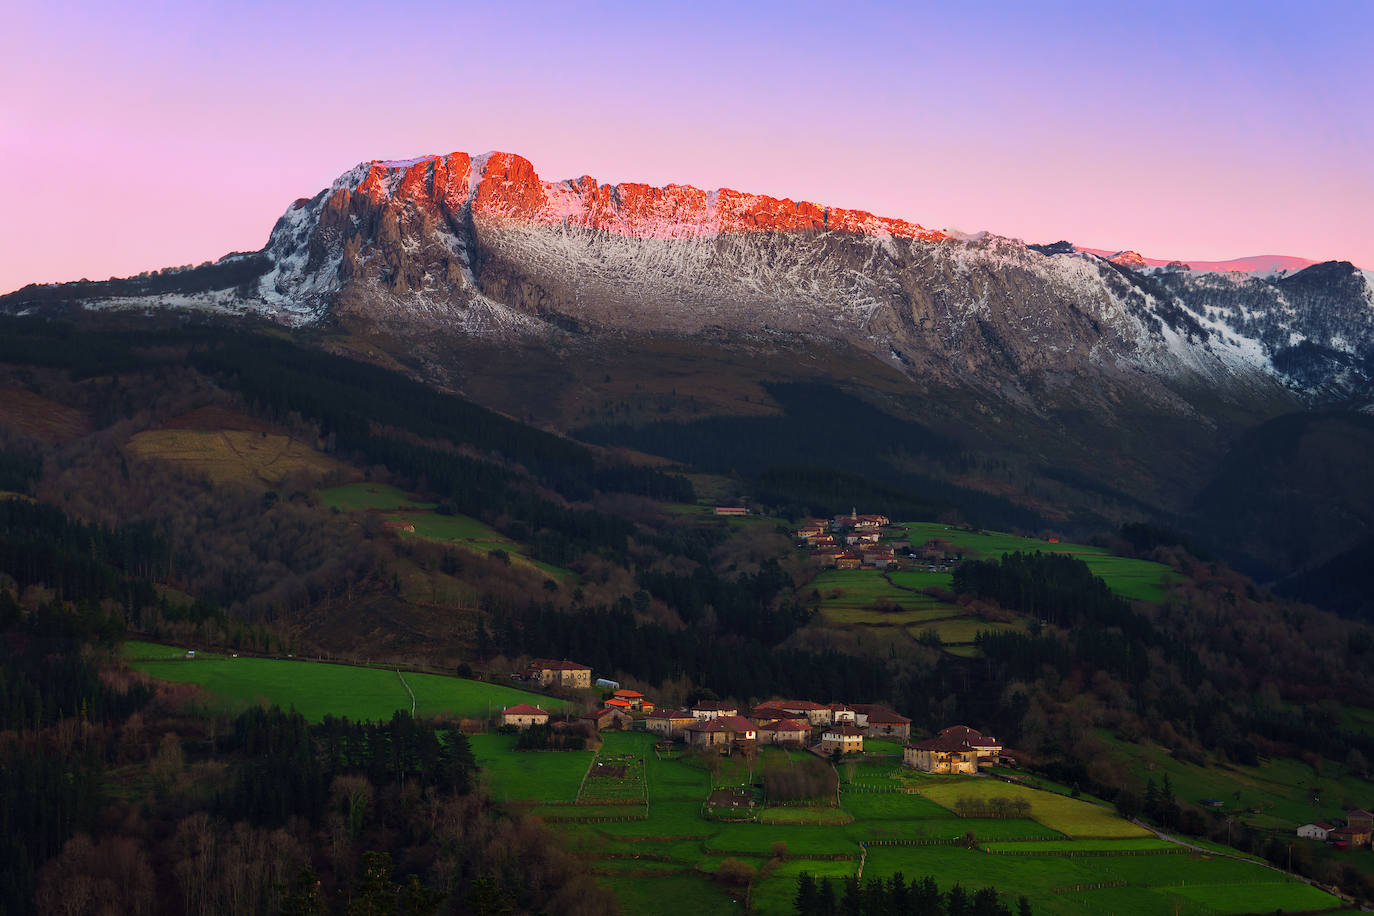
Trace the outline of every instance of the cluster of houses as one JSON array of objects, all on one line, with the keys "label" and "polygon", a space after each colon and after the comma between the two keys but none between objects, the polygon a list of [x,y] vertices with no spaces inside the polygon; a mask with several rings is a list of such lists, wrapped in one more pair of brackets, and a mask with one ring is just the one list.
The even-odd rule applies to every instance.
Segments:
[{"label": "cluster of houses", "polygon": [[[806,749],[825,757],[863,754],[865,738],[904,742],[903,765],[931,773],[976,773],[980,762],[997,761],[1003,750],[998,741],[964,725],[948,728],[932,739],[910,743],[910,719],[881,704],[823,704],[808,700],[774,700],[762,703],[742,715],[736,703],[705,699],[686,709],[661,709],[640,691],[620,688],[616,682],[597,680],[597,685],[612,691],[599,709],[583,714],[576,719],[596,730],[641,728],[666,740],[679,741],[692,748],[711,749],[726,754],[772,744]],[[572,662],[537,659],[518,677],[547,686],[591,686],[590,668]],[[536,705],[522,703],[502,709],[500,724],[521,730],[550,723],[551,713]]]},{"label": "cluster of houses", "polygon": [[1351,848],[1371,848],[1371,838],[1374,834],[1374,814],[1364,809],[1354,809],[1346,812],[1345,822],[1342,826],[1326,821],[1319,821],[1304,824],[1297,828],[1297,836],[1322,841],[1340,849]]},{"label": "cluster of houses", "polygon": [[796,538],[811,549],[811,554],[824,565],[842,569],[853,569],[868,567],[885,569],[896,564],[896,545],[881,543],[883,529],[891,523],[884,515],[860,515],[854,510],[848,515],[839,515],[830,520],[820,519],[807,519],[796,529]]}]

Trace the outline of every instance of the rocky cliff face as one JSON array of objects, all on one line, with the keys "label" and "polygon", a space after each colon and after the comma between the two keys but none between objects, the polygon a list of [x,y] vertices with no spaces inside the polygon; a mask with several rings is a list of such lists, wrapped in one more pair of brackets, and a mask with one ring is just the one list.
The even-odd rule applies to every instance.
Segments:
[{"label": "rocky cliff face", "polygon": [[0,299],[0,308],[15,313],[66,300],[88,308],[168,306],[260,315],[292,325],[337,321],[419,332],[437,328],[496,339],[566,339],[568,335],[693,334],[716,329],[747,334],[782,332],[845,340],[912,376],[990,388],[1016,399],[1032,388],[1097,378],[1128,384],[1157,401],[1184,406],[1177,393],[1201,385],[1247,396],[1259,389],[1341,394],[1367,393],[1374,359],[1374,289],[1369,276],[1343,263],[1326,263],[1286,277],[1211,274],[1150,266],[1132,251],[1107,259],[1066,244],[1031,246],[1000,237],[957,238],[903,220],[728,190],[599,183],[593,178],[543,182],[526,159],[508,153],[452,154],[399,162],[363,162],[313,198],[296,201],[277,223],[263,252],[229,257],[207,273],[162,274],[159,286],[94,284],[28,288]]}]

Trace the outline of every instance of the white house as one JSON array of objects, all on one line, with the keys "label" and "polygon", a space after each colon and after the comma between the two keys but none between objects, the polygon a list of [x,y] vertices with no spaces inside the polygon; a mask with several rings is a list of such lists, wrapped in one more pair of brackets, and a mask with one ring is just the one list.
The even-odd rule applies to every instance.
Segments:
[{"label": "white house", "polygon": [[1322,841],[1327,841],[1329,833],[1335,828],[1330,823],[1323,821],[1303,824],[1296,829],[1297,836]]}]

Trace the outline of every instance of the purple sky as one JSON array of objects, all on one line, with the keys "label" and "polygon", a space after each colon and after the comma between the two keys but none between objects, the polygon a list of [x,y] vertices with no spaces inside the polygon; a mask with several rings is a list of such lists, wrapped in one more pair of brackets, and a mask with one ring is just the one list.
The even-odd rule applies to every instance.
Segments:
[{"label": "purple sky", "polygon": [[1374,3],[1140,3],[1127,5],[985,2],[977,4],[633,3],[618,4],[288,3],[237,0],[231,3],[37,4],[10,7],[0,37],[0,156],[9,189],[0,230],[0,291],[31,282],[106,277],[217,258],[230,250],[257,249],[291,200],[313,194],[359,160],[498,148],[526,155],[546,180],[590,174],[601,180],[721,186],[862,209],[919,223],[1170,257],[1210,259],[1272,252],[1374,265]]}]

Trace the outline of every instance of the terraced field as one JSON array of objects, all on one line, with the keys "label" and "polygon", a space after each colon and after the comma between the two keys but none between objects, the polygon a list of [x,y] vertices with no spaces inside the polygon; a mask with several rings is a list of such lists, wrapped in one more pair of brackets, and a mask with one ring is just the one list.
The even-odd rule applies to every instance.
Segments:
[{"label": "terraced field", "polygon": [[[593,821],[614,811],[602,805],[532,808],[551,818],[550,826],[564,835],[602,883],[621,894],[626,912],[690,913],[694,916],[742,911],[743,890],[719,885],[710,877],[726,858],[738,859],[759,872],[748,892],[752,913],[790,915],[799,873],[837,877],[856,874],[862,862],[864,877],[884,877],[901,870],[908,878],[932,875],[945,887],[958,881],[970,892],[988,884],[1030,897],[1036,913],[1081,916],[1100,913],[1178,913],[1196,916],[1253,912],[1261,899],[1292,910],[1336,907],[1338,900],[1255,864],[1202,855],[1157,839],[1098,805],[979,777],[930,777],[905,771],[889,759],[843,765],[838,807],[767,806],[758,820],[707,820],[702,805],[713,785],[736,783],[744,769],[733,760],[714,777],[694,758],[659,759],[651,735],[611,732],[600,754],[609,761],[642,755],[649,802],[646,819]],[[951,808],[960,797],[1023,797],[1030,802],[1030,818],[960,818]],[[572,782],[572,766],[559,764],[560,793]],[[567,821],[565,811],[587,807],[585,821]],[[673,901],[657,901],[655,892],[676,894]],[[970,831],[978,840],[977,848],[966,848]],[[531,790],[547,797],[543,786]]]}]

